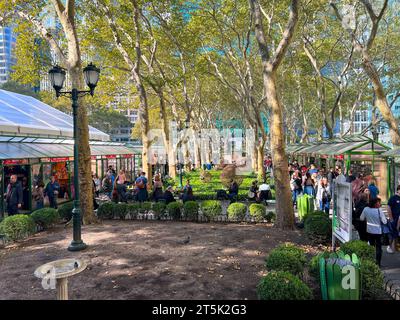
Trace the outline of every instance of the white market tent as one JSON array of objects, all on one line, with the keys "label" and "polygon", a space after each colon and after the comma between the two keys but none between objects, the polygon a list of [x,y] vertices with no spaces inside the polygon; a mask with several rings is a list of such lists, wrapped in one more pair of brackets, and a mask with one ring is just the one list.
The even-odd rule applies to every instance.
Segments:
[{"label": "white market tent", "polygon": [[[0,89],[0,135],[5,136],[45,137],[50,138],[73,138],[73,120],[72,116],[66,114],[32,97]],[[110,141],[110,136],[99,130],[89,126],[89,136],[90,140],[103,141]]]}]

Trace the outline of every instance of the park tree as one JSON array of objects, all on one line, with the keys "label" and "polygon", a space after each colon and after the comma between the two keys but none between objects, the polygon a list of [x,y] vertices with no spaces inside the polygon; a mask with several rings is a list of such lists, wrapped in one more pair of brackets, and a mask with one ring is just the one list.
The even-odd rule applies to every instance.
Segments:
[{"label": "park tree", "polygon": [[[361,66],[368,77],[373,88],[375,96],[374,100],[374,104],[388,125],[391,138],[393,145],[400,146],[400,133],[397,119],[394,117],[389,104],[379,70],[375,62],[377,54],[374,47],[382,35],[379,29],[382,25],[389,5],[389,0],[385,0],[377,2],[372,2],[368,0],[360,0],[359,2],[349,1],[343,4],[350,6],[351,10],[345,16],[339,5],[335,2],[330,3],[334,13],[340,25],[349,35],[354,47],[355,51],[361,59]],[[385,70],[385,64],[381,68]]]},{"label": "park tree", "polygon": [[274,176],[276,192],[276,203],[277,223],[279,228],[286,229],[292,229],[294,225],[294,214],[291,199],[288,166],[288,159],[285,150],[285,134],[283,124],[283,107],[277,89],[277,81],[278,69],[282,62],[294,35],[299,15],[299,0],[292,0],[290,6],[288,21],[278,45],[272,53],[268,44],[264,27],[262,10],[258,0],[249,0],[250,9],[254,18],[254,27],[256,39],[259,47],[262,65],[264,90],[270,110],[271,144],[272,157],[274,165]]},{"label": "park tree", "polygon": [[[81,52],[76,24],[77,24],[77,16],[76,12],[77,6],[74,0],[60,1],[62,0],[42,1],[26,1],[14,0],[8,1],[0,0],[0,9],[3,13],[3,17],[28,24],[34,30],[36,35],[40,37],[46,41],[62,67],[66,68],[69,74],[72,87],[79,89],[84,89],[84,84],[82,66]],[[79,177],[81,193],[81,200],[80,204],[83,215],[83,222],[89,224],[96,221],[93,209],[91,167],[91,159],[89,141],[89,134],[87,112],[85,106],[84,98],[79,98],[78,121],[78,138],[80,142],[79,147]],[[50,4],[56,15],[62,27],[62,32],[57,36],[49,31],[42,20],[44,7]]]}]

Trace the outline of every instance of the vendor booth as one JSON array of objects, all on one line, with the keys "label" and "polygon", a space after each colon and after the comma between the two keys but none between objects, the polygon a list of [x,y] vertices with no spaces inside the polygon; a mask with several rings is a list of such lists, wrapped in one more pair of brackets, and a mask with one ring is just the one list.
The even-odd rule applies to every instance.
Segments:
[{"label": "vendor booth", "polygon": [[[35,209],[35,205],[32,199],[32,191],[41,181],[45,186],[49,181],[53,174],[60,185],[60,191],[58,195],[58,202],[68,201],[73,198],[73,149],[74,143],[73,138],[73,122],[72,117],[37,100],[32,97],[9,92],[4,90],[0,90],[0,192],[4,195],[11,176],[16,174],[23,187],[23,206],[22,211],[31,211]],[[133,150],[120,143],[111,142],[108,135],[92,127],[89,127],[90,146],[92,159],[92,172],[97,174],[100,180],[105,174],[110,164],[114,170],[125,169],[129,179],[138,170],[141,158],[141,154],[135,154]],[[5,206],[4,197],[0,197],[0,214],[4,216]]]},{"label": "vendor booth", "polygon": [[314,164],[327,170],[331,167],[338,166],[343,167],[346,174],[350,169],[355,176],[361,173],[365,176],[367,180],[374,178],[377,186],[380,191],[380,197],[386,202],[391,192],[389,184],[390,178],[390,170],[388,170],[388,163],[384,153],[391,148],[370,138],[360,135],[342,138],[338,138],[304,144],[288,145],[287,152],[292,160],[296,159],[301,164]]}]

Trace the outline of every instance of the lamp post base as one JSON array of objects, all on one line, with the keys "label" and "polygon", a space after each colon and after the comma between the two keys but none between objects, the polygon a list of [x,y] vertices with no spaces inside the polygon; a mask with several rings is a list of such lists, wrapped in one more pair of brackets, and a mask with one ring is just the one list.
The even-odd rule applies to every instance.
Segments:
[{"label": "lamp post base", "polygon": [[68,250],[71,251],[79,251],[83,250],[87,248],[87,245],[82,241],[72,241],[70,245],[68,246]]}]

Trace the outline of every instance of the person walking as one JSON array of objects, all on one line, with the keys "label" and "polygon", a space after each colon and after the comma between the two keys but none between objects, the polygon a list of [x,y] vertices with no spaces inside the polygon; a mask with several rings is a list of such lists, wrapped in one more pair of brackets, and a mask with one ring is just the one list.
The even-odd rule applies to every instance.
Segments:
[{"label": "person walking", "polygon": [[95,194],[98,198],[100,192],[101,186],[101,182],[97,174],[93,173],[92,176],[93,180],[95,184]]},{"label": "person walking", "polygon": [[113,183],[112,185],[111,173],[107,173],[102,182],[102,186],[103,192],[104,192],[109,196],[110,200],[112,196]]},{"label": "person walking", "polygon": [[297,197],[302,194],[302,180],[300,176],[299,177],[299,172],[297,169],[293,174],[290,183],[291,188],[292,192],[292,197],[293,205],[296,206],[297,204]]},{"label": "person walking", "polygon": [[193,189],[191,185],[190,184],[190,180],[187,180],[187,182],[184,188],[183,189],[183,194],[182,198],[183,202],[184,203],[188,201],[192,201],[194,200]]},{"label": "person walking", "polygon": [[377,198],[379,194],[379,190],[376,185],[374,179],[371,179],[369,183],[368,184],[368,188],[370,192],[370,198],[373,199]]},{"label": "person walking", "polygon": [[239,189],[239,187],[236,181],[232,179],[231,180],[229,190],[228,196],[231,203],[235,201],[236,201],[238,195]]},{"label": "person walking", "polygon": [[315,182],[311,176],[312,175],[308,172],[307,171],[304,183],[304,193],[308,195],[314,196],[315,194],[314,186]]},{"label": "person walking", "polygon": [[19,213],[19,209],[23,208],[22,207],[23,199],[23,192],[21,184],[17,179],[17,175],[11,175],[9,185],[8,183],[6,195],[7,212],[9,216],[11,216]]},{"label": "person walking", "polygon": [[329,214],[330,204],[331,198],[330,185],[327,178],[322,178],[322,179],[318,188],[318,191],[316,196],[317,202],[318,200],[320,210],[325,212],[325,213]]},{"label": "person walking", "polygon": [[161,179],[161,175],[158,173],[154,176],[153,187],[153,194],[152,196],[154,201],[156,201],[156,202],[163,198],[163,184]]},{"label": "person walking", "polygon": [[369,198],[368,194],[363,192],[363,193],[358,197],[354,207],[352,218],[352,222],[359,235],[360,240],[363,241],[367,242],[368,240],[367,231],[366,229],[367,225],[365,221],[360,221],[360,217],[364,209],[364,208],[368,207],[369,203]]},{"label": "person walking", "polygon": [[127,188],[125,183],[127,180],[125,172],[123,169],[121,169],[116,179],[116,188],[117,192],[118,202],[126,202],[126,194]]},{"label": "person walking", "polygon": [[56,209],[58,208],[57,200],[57,196],[58,196],[60,190],[60,186],[56,180],[56,177],[53,175],[51,178],[50,182],[46,185],[46,187],[44,191],[46,196],[49,198],[50,207]]},{"label": "person walking", "polygon": [[386,216],[384,214],[380,209],[381,205],[381,198],[373,198],[370,202],[368,207],[364,208],[364,209],[360,217],[361,222],[362,221],[366,220],[367,224],[367,232],[369,244],[375,246],[376,254],[376,262],[379,267],[381,267],[382,247],[381,236],[382,238],[382,224],[386,224],[387,222]]},{"label": "person walking", "polygon": [[396,194],[391,197],[388,201],[388,210],[387,208],[388,213],[391,233],[389,235],[389,246],[387,247],[387,251],[388,253],[392,253],[396,252],[396,244],[397,240],[399,237],[399,233],[397,229],[397,226],[399,222],[400,212],[400,185],[398,185],[396,189]]},{"label": "person walking", "polygon": [[33,198],[36,203],[36,209],[40,209],[44,208],[44,186],[43,182],[40,181],[35,187],[35,188],[32,194]]}]

